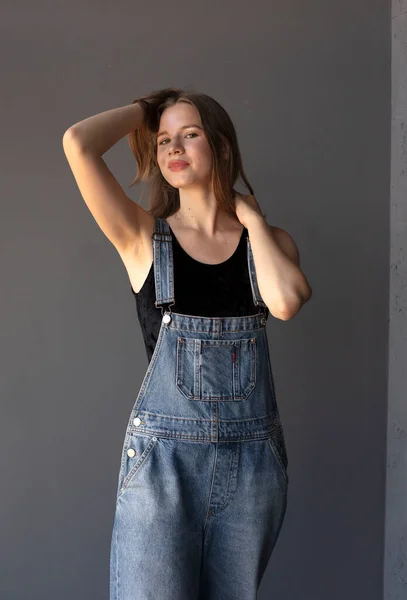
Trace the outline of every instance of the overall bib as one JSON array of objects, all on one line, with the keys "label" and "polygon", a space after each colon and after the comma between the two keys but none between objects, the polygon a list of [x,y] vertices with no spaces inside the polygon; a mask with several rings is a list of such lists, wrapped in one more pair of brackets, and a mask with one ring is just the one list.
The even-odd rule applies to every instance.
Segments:
[{"label": "overall bib", "polygon": [[286,511],[288,482],[286,447],[276,399],[266,331],[267,308],[259,293],[250,241],[247,235],[247,258],[253,299],[260,312],[254,315],[235,317],[209,317],[185,315],[171,312],[170,306],[175,303],[173,267],[172,236],[165,218],[156,218],[153,246],[156,306],[169,305],[164,312],[156,345],[129,418],[123,445],[110,552],[110,600],[256,600],[259,585],[278,537]]}]

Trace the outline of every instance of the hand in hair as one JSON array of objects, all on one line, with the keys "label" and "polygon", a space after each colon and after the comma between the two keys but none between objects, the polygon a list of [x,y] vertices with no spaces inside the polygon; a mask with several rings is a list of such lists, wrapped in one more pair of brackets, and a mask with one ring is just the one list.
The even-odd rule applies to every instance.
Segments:
[{"label": "hand in hair", "polygon": [[248,194],[243,194],[236,192],[235,195],[235,209],[236,215],[241,223],[247,228],[247,224],[248,218],[254,214],[257,214],[264,217],[260,207],[254,195]]},{"label": "hand in hair", "polygon": [[165,88],[160,90],[151,92],[150,94],[141,97],[132,101],[132,103],[138,103],[144,108],[144,123],[151,132],[156,132],[159,124],[158,107],[171,97],[178,97],[182,90],[175,88]]}]

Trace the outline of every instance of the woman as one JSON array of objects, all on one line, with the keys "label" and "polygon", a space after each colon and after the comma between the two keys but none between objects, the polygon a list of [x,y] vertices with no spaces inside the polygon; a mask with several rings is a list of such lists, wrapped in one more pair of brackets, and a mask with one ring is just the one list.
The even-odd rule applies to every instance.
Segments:
[{"label": "woman", "polygon": [[[168,88],[135,100],[132,104],[98,114],[73,125],[63,137],[64,151],[83,197],[98,225],[116,248],[128,272],[132,292],[135,297],[149,363],[128,422],[122,452],[110,556],[110,600],[253,600],[278,537],[286,511],[288,478],[286,447],[275,394],[266,330],[268,313],[284,321],[293,317],[311,296],[311,288],[300,268],[298,249],[288,232],[267,224],[244,174],[234,126],[223,108],[207,95]],[[150,207],[148,212],[127,196],[100,157],[126,134],[139,167],[135,183],[142,180],[150,183]],[[233,188],[240,174],[251,195],[237,194]]]}]

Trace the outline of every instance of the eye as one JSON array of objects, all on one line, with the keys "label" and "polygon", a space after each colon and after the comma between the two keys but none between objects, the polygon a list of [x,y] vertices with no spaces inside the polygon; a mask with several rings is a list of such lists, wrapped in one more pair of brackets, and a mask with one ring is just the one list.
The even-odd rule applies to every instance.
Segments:
[{"label": "eye", "polygon": [[[187,134],[186,134],[185,138],[186,137],[190,135],[196,136],[199,135],[193,132],[191,132]],[[169,138],[166,138],[160,142],[159,141],[159,145],[162,145],[164,141],[165,141]]]}]

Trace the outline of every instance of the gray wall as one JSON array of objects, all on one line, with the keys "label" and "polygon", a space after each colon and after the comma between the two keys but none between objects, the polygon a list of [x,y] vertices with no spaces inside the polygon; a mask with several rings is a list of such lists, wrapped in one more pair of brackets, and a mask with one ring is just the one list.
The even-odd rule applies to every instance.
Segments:
[{"label": "gray wall", "polygon": [[392,9],[392,65],[391,178],[390,214],[391,240],[390,264],[389,351],[388,415],[387,436],[387,475],[385,529],[384,598],[394,600],[405,600],[407,596],[407,399],[406,361],[407,351],[407,153],[407,0],[393,0]]},{"label": "gray wall", "polygon": [[[92,114],[131,102],[138,96],[169,85],[193,87],[220,100],[236,124],[246,172],[269,223],[285,228],[297,241],[304,270],[314,291],[311,302],[288,323],[271,318],[268,324],[276,388],[288,446],[290,482],[288,510],[279,541],[260,588],[259,598],[286,600],[378,600],[382,598],[384,541],[389,281],[390,95],[390,3],[362,0],[293,2],[117,3],[91,0],[49,3],[41,0],[3,6],[1,23],[2,99],[2,212],[0,236],[1,298],[1,431],[0,596],[2,600],[108,600],[108,562],[119,461],[125,427],[148,363],[128,278],[118,254],[98,228],[81,197],[62,151],[62,134],[72,124]],[[136,202],[142,188],[127,188],[135,174],[135,165],[125,138],[104,156],[109,167]]]}]

